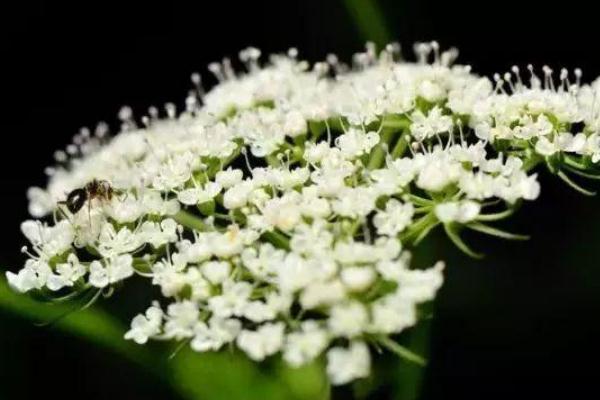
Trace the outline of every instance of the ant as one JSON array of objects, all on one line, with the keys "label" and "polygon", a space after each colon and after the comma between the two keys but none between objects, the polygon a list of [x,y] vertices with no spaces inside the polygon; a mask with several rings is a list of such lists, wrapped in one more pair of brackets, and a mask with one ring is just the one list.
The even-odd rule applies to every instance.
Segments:
[{"label": "ant", "polygon": [[73,214],[77,213],[84,205],[87,200],[89,208],[93,199],[105,200],[110,201],[115,191],[108,181],[94,179],[83,187],[72,190],[67,196],[66,200],[59,203],[65,204],[68,210]]}]

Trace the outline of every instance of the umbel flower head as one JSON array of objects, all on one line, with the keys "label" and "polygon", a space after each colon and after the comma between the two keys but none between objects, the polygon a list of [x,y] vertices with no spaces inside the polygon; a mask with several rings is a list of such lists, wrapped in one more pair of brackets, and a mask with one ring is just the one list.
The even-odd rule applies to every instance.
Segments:
[{"label": "umbel flower head", "polygon": [[36,219],[22,223],[22,230],[30,243],[24,269],[6,275],[13,289],[59,299],[111,293],[116,286],[138,275],[159,288],[161,296],[133,320],[125,338],[143,344],[152,339],[186,341],[197,352],[216,351],[231,343],[257,362],[279,353],[290,366],[301,366],[323,356],[331,383],[344,384],[370,374],[370,347],[381,346],[419,363],[422,359],[394,341],[395,336],[419,322],[421,304],[433,300],[443,281],[443,262],[422,269],[410,265],[410,250],[439,225],[464,252],[478,257],[458,233],[465,228],[508,239],[522,238],[489,225],[510,215],[522,201],[536,200],[541,190],[533,167],[543,165],[580,192],[590,193],[571,178],[597,178],[600,173],[600,80],[583,85],[580,71],[560,71],[558,84],[547,66],[539,77],[531,66],[528,80],[516,68],[491,80],[474,74],[469,66],[454,65],[456,50],[440,52],[437,42],[416,44],[417,63],[402,61],[399,45],[391,44],[378,54],[371,43],[346,66],[333,56],[313,65],[298,59],[295,49],[261,63],[259,50],[251,47],[239,53],[246,72],[235,72],[229,58],[208,67],[220,82],[205,94],[199,74],[192,75],[193,88],[181,113],[167,103],[164,113],[153,107],[138,121],[127,107],[120,112],[121,132],[109,137],[105,123],[92,132],[84,128],[64,151],[56,152],[57,165],[49,169],[48,187],[29,189],[29,210]]}]

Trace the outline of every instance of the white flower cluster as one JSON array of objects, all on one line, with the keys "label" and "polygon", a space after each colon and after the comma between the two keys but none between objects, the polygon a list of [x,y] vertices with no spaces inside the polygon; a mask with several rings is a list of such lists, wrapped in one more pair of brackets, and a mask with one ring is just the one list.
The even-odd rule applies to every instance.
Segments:
[{"label": "white flower cluster", "polygon": [[[128,108],[121,111],[122,132],[109,139],[103,124],[94,133],[84,129],[65,150],[56,153],[58,165],[49,169],[48,187],[29,189],[30,213],[40,219],[51,213],[53,222],[25,221],[21,229],[32,245],[23,249],[30,256],[19,273],[6,273],[11,286],[22,293],[34,290],[51,297],[70,297],[74,294],[106,293],[119,283],[137,274],[160,288],[163,297],[134,319],[125,337],[143,345],[150,339],[187,340],[195,351],[214,351],[233,343],[256,362],[278,353],[292,366],[302,366],[326,353],[327,372],[333,384],[343,384],[370,374],[370,345],[387,347],[390,337],[418,323],[419,305],[433,299],[443,280],[443,263],[427,269],[410,268],[410,250],[436,226],[443,226],[451,240],[467,253],[475,255],[457,234],[462,227],[502,237],[517,237],[487,224],[509,215],[520,201],[537,199],[541,188],[531,169],[542,162],[572,186],[583,191],[566,173],[592,177],[600,172],[600,80],[583,86],[578,70],[572,83],[564,70],[557,85],[546,67],[542,80],[531,70],[530,84],[524,84],[518,70],[491,81],[473,74],[468,66],[453,65],[455,50],[440,53],[437,42],[415,45],[418,63],[401,62],[398,45],[390,45],[377,56],[372,45],[354,57],[352,68],[332,57],[313,66],[298,60],[294,49],[259,66],[260,52],[252,47],[239,53],[248,73],[236,75],[228,59],[208,67],[221,82],[204,95],[198,74],[191,77],[197,89],[186,100],[186,110],[177,115],[174,104],[167,104],[165,119],[152,107],[139,127]],[[89,182],[108,184],[111,192],[100,191]]]}]

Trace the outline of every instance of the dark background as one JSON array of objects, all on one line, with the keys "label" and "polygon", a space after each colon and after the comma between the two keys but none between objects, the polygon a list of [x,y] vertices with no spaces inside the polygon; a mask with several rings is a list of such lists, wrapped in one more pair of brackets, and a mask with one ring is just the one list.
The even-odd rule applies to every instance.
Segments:
[{"label": "dark background", "polygon": [[[283,51],[294,45],[307,60],[316,61],[333,51],[346,58],[362,48],[363,39],[343,1],[300,0],[296,1],[200,2],[79,2],[75,4],[26,0],[1,12],[2,68],[1,95],[4,100],[0,120],[3,141],[1,163],[2,246],[0,268],[16,270],[22,262],[19,223],[27,217],[25,194],[27,186],[44,184],[43,168],[51,163],[53,150],[66,144],[81,126],[92,126],[100,119],[115,125],[117,109],[125,103],[141,114],[150,106],[175,100],[180,106],[189,86],[189,73],[200,70],[208,83],[212,82],[205,65],[224,56],[235,56],[240,49],[253,44],[265,53]],[[441,235],[434,236],[432,251],[448,261],[447,280],[437,303],[430,365],[426,373],[423,399],[593,398],[599,381],[600,331],[600,199],[582,197],[543,171],[541,199],[526,206],[505,227],[532,235],[531,241],[520,243],[470,238],[473,245],[489,255],[483,262],[470,260],[448,245]],[[457,46],[461,51],[460,62],[473,65],[478,73],[504,72],[513,64],[581,68],[588,81],[600,75],[598,13],[590,1],[576,0],[563,3],[514,1],[467,2],[399,1],[379,0],[386,23],[393,36],[402,42],[407,56],[413,41],[437,39],[443,46]],[[170,399],[170,394],[161,385],[131,365],[51,329],[41,329],[0,309],[0,399],[76,398],[89,399]]]}]

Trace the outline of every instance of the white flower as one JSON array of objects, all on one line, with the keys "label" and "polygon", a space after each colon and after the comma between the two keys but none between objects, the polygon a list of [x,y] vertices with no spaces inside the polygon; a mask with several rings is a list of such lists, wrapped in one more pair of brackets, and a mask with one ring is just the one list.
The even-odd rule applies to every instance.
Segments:
[{"label": "white flower", "polygon": [[34,249],[42,258],[49,259],[56,255],[61,254],[70,249],[75,237],[75,233],[72,226],[68,220],[62,220],[55,225],[50,227],[38,221],[29,220],[21,223],[21,230],[33,246]]},{"label": "white flower", "polygon": [[262,279],[268,279],[276,274],[277,265],[282,262],[285,255],[285,251],[275,248],[271,243],[265,243],[260,246],[258,251],[252,247],[244,249],[241,255],[241,258],[245,267],[257,278]]},{"label": "white flower", "polygon": [[252,243],[257,238],[257,234],[253,230],[247,229],[241,230],[238,225],[233,224],[228,226],[224,234],[216,233],[211,235],[210,240],[211,250],[214,255],[226,258],[241,253],[245,245]]},{"label": "white flower", "polygon": [[125,279],[133,275],[134,271],[132,264],[133,260],[131,254],[123,254],[104,260],[104,264],[101,262],[96,260],[91,263],[89,268],[90,272],[89,280],[91,285],[98,288],[102,288]]},{"label": "white flower", "polygon": [[180,254],[182,254],[189,263],[198,263],[207,260],[212,254],[210,239],[210,236],[206,234],[197,234],[194,242],[187,240],[183,240],[178,242],[177,244]]},{"label": "white flower", "polygon": [[435,214],[439,220],[443,223],[458,222],[464,224],[475,220],[479,215],[482,206],[476,202],[467,200],[460,202],[448,202],[437,204],[435,207]]},{"label": "white flower", "polygon": [[411,116],[412,123],[410,127],[410,132],[416,140],[421,141],[431,138],[438,134],[448,132],[452,129],[453,125],[452,118],[449,116],[442,115],[442,109],[435,105],[426,115],[420,110],[415,111]]},{"label": "white flower", "polygon": [[163,312],[156,302],[146,310],[145,314],[140,314],[133,318],[130,330],[123,336],[127,340],[132,340],[138,344],[145,344],[149,338],[158,335],[161,329],[163,317]]},{"label": "white flower", "polygon": [[300,222],[301,216],[301,210],[299,206],[300,196],[292,194],[266,201],[262,209],[263,219],[268,227],[275,227],[283,231],[287,231],[291,229]]},{"label": "white flower", "polygon": [[48,275],[46,285],[51,291],[57,291],[65,287],[72,287],[76,281],[83,277],[87,271],[85,267],[80,262],[75,254],[71,253],[68,257],[66,262],[57,264],[55,268],[55,273]]},{"label": "white flower", "polygon": [[370,188],[361,187],[355,188],[349,188],[347,187],[338,192],[337,198],[332,203],[333,210],[339,215],[352,218],[363,217],[370,213],[375,207],[375,202],[377,198],[377,193]]},{"label": "white flower", "polygon": [[399,276],[397,280],[399,287],[398,294],[401,298],[410,300],[415,303],[428,301],[433,299],[443,282],[443,277],[442,273],[445,266],[443,262],[438,262],[431,268],[423,270],[404,270]]},{"label": "white flower", "polygon": [[406,203],[404,204],[395,199],[390,199],[386,204],[385,211],[378,212],[373,219],[373,223],[377,229],[378,234],[394,236],[401,232],[411,223],[414,212],[414,208],[412,203]]},{"label": "white flower", "polygon": [[342,155],[346,158],[352,158],[360,156],[370,151],[380,140],[378,132],[365,132],[355,128],[351,128],[343,134],[336,138],[336,145],[341,151]]},{"label": "white flower", "polygon": [[194,205],[201,204],[207,202],[211,200],[220,193],[222,189],[221,185],[215,182],[208,182],[203,188],[197,187],[190,188],[182,190],[178,194],[178,199],[182,204],[189,205]]},{"label": "white flower", "polygon": [[300,304],[305,309],[310,309],[325,305],[329,305],[334,304],[343,300],[346,298],[346,291],[344,285],[338,280],[334,280],[329,282],[317,282],[311,283],[306,287],[304,289],[300,297]]},{"label": "white flower", "polygon": [[274,319],[276,315],[276,311],[271,305],[261,301],[251,301],[246,304],[242,313],[244,317],[253,322],[262,322]]},{"label": "white flower", "polygon": [[308,363],[317,357],[324,350],[327,345],[329,340],[328,335],[326,330],[320,327],[318,322],[313,320],[308,320],[303,322],[299,331],[293,332],[287,335],[284,348],[283,355],[284,360],[293,367],[299,367]]},{"label": "white flower", "polygon": [[376,278],[376,272],[370,267],[366,267],[352,266],[343,268],[340,273],[340,278],[344,285],[351,291],[363,291],[370,287]]},{"label": "white flower", "polygon": [[177,224],[173,219],[167,218],[158,223],[149,221],[144,222],[138,230],[138,235],[143,241],[151,244],[155,249],[167,243],[177,241]]},{"label": "white flower", "polygon": [[459,165],[453,163],[448,160],[441,157],[431,157],[431,159],[426,161],[426,163],[419,173],[416,182],[417,186],[425,190],[436,192],[440,191],[450,184],[454,182],[459,178],[461,170]]},{"label": "white flower", "polygon": [[113,196],[110,202],[104,205],[104,208],[106,212],[111,218],[120,223],[129,223],[137,220],[146,212],[146,208],[144,205],[143,199],[139,199],[132,195],[128,194],[124,196]]},{"label": "white flower", "polygon": [[367,311],[364,305],[356,301],[347,302],[349,303],[337,305],[331,308],[330,316],[328,322],[328,326],[333,335],[351,338],[362,333],[368,324],[368,316]]},{"label": "white flower", "polygon": [[544,137],[540,137],[535,145],[535,149],[538,154],[545,156],[550,156],[561,150],[560,149],[560,146],[556,143],[551,142],[548,138]]},{"label": "white flower", "polygon": [[17,274],[11,272],[7,272],[6,275],[9,285],[18,292],[23,293],[27,292],[33,289],[42,289],[46,284],[47,280],[51,273],[51,269],[45,261],[30,259],[26,261],[24,268],[20,270]]},{"label": "white flower", "polygon": [[228,277],[231,272],[231,266],[228,262],[222,261],[210,261],[202,264],[201,269],[203,275],[210,283],[215,284],[219,284],[225,281]]},{"label": "white flower", "polygon": [[104,257],[110,257],[121,254],[132,252],[138,248],[142,244],[140,236],[134,233],[126,227],[121,228],[117,233],[112,223],[106,222],[102,227],[97,242],[96,246],[100,254]]},{"label": "white flower", "polygon": [[167,259],[162,259],[152,265],[152,274],[153,278],[152,283],[160,286],[163,296],[170,297],[177,295],[188,282],[185,275],[182,273],[184,266],[183,264],[173,262]]},{"label": "white flower", "polygon": [[415,303],[411,301],[402,299],[397,296],[389,295],[374,302],[371,308],[371,323],[369,327],[370,331],[378,333],[393,334],[402,332],[403,330],[416,324],[417,318]]},{"label": "white flower", "polygon": [[242,315],[243,312],[247,304],[252,291],[252,288],[250,284],[246,282],[237,282],[227,281],[223,283],[222,290],[222,294],[209,298],[208,305],[211,311],[217,316],[221,318],[228,318],[235,315]]},{"label": "white flower", "polygon": [[208,324],[202,321],[198,322],[194,329],[195,336],[194,337],[190,344],[193,350],[201,352],[210,351],[218,351],[223,345],[234,341],[241,330],[241,321],[234,319],[223,319],[214,317],[210,319]]},{"label": "white flower", "polygon": [[40,218],[50,213],[56,207],[56,203],[52,197],[48,192],[41,188],[37,187],[32,187],[27,190],[27,197],[29,201],[29,205],[28,210],[31,215],[36,218]]},{"label": "white flower", "polygon": [[349,348],[335,347],[328,351],[327,356],[327,373],[333,385],[342,385],[359,378],[364,378],[368,376],[370,372],[370,356],[368,348],[366,344],[362,342],[355,341],[351,343]]},{"label": "white flower", "polygon": [[179,302],[170,304],[167,309],[167,315],[165,316],[164,333],[167,338],[172,338],[178,340],[191,337],[194,335],[194,329],[197,324],[199,316],[199,311],[197,306],[194,302],[188,301]]},{"label": "white flower", "polygon": [[236,342],[239,348],[243,350],[250,358],[256,361],[262,361],[267,357],[276,353],[282,348],[284,339],[284,327],[283,323],[270,323],[260,326],[256,331],[242,330],[238,336]]},{"label": "white flower", "polygon": [[216,174],[215,179],[216,183],[220,185],[223,188],[228,189],[237,184],[241,182],[243,178],[243,170],[229,168],[228,169],[220,171]]},{"label": "white flower", "polygon": [[252,182],[248,181],[243,181],[232,186],[224,193],[223,200],[223,205],[228,209],[234,209],[242,207],[246,204],[251,193],[254,188]]},{"label": "white flower", "polygon": [[307,129],[307,123],[303,116],[300,112],[296,111],[289,111],[285,116],[285,120],[283,129],[287,136],[293,137],[301,135],[305,133]]},{"label": "white flower", "polygon": [[305,286],[313,280],[313,275],[314,271],[309,263],[304,259],[298,255],[290,252],[285,258],[277,270],[278,285],[284,292],[293,292]]}]

